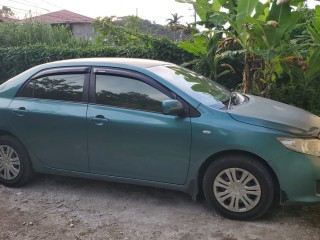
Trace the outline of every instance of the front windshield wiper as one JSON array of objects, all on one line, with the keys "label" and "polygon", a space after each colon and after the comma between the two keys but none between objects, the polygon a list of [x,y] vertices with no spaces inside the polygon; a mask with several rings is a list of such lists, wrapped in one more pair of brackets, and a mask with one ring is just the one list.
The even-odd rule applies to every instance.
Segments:
[{"label": "front windshield wiper", "polygon": [[245,96],[237,92],[231,92],[228,102],[228,110],[231,109],[232,104],[234,106],[244,103],[242,102],[245,102],[246,98]]}]

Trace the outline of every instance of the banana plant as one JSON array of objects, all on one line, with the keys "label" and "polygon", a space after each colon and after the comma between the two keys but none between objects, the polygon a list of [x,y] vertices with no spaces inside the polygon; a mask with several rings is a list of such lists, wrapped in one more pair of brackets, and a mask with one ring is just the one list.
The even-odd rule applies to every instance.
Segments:
[{"label": "banana plant", "polygon": [[260,89],[266,97],[269,95],[272,86],[278,77],[283,73],[284,69],[282,66],[282,59],[290,56],[285,55],[289,52],[283,50],[289,47],[290,33],[293,28],[301,16],[300,12],[296,11],[292,11],[291,7],[287,1],[281,4],[273,3],[266,17],[247,17],[246,21],[247,25],[246,30],[252,40],[252,51],[254,55],[264,60],[264,67],[262,67],[259,81],[264,83],[264,89]]},{"label": "banana plant", "polygon": [[179,44],[179,47],[193,54],[199,58],[190,62],[185,63],[184,66],[193,65],[203,65],[209,69],[209,78],[215,81],[219,77],[225,74],[229,73],[229,71],[223,71],[222,73],[218,73],[218,69],[220,57],[217,53],[218,44],[222,37],[222,32],[205,31],[195,35],[188,41],[183,42]]},{"label": "banana plant", "polygon": [[[250,52],[251,54],[250,36],[245,27],[247,17],[253,14],[260,0],[243,0],[239,1],[235,0],[217,0],[213,1],[207,0],[178,0],[176,1],[192,3],[201,21],[196,23],[201,25],[213,32],[223,32],[229,39],[233,39],[240,44],[243,49],[242,53],[245,52],[245,61],[243,73],[243,87],[245,92],[249,90],[249,84],[248,84],[250,72],[249,66]],[[217,56],[211,58],[212,69],[216,69],[218,60],[226,54],[217,53]],[[180,46],[186,50],[192,46],[190,44],[181,44]],[[219,75],[209,74],[215,79]],[[206,56],[203,52],[200,56]],[[238,52],[233,53],[238,55]],[[206,42],[210,44],[210,41]],[[216,70],[212,71],[216,73]],[[196,41],[194,41],[195,45]]]},{"label": "banana plant", "polygon": [[314,48],[307,59],[307,68],[305,73],[305,77],[307,81],[307,84],[310,84],[313,80],[318,79],[320,78],[320,67],[319,69],[320,63],[320,6],[316,6],[315,10],[316,14],[315,17],[311,23],[308,27],[308,30],[312,38],[314,44]]},{"label": "banana plant", "polygon": [[[291,56],[289,41],[290,34],[293,28],[301,16],[299,9],[306,0],[267,0],[262,3],[258,0],[179,0],[180,1],[187,1],[193,4],[202,22],[197,22],[203,25],[211,31],[215,31],[224,32],[223,37],[234,39],[241,47],[244,54],[243,82],[242,86],[243,92],[250,92],[254,80],[262,82],[265,88],[270,88],[277,78],[286,69],[282,67],[284,61],[282,60]],[[258,59],[262,61],[260,69],[254,69],[253,63]],[[219,52],[220,56],[225,54]]]},{"label": "banana plant", "polygon": [[[229,37],[235,38],[245,51],[244,59],[243,80],[242,88],[245,93],[251,91],[253,81],[263,83],[261,91],[268,92],[275,80],[284,70],[281,65],[281,59],[286,57],[284,49],[288,47],[290,33],[301,16],[300,12],[291,6],[301,6],[306,0],[277,1],[275,0],[269,0],[263,3],[256,0],[239,1],[229,0],[218,0],[221,6],[229,10],[229,12],[215,12],[210,19],[217,19],[217,16],[225,20],[229,27],[225,28],[225,34]],[[258,57],[261,59],[261,67],[254,69],[254,63]],[[267,93],[263,95],[269,95]]]},{"label": "banana plant", "polygon": [[[216,11],[218,11],[222,8],[218,1],[198,0],[177,0],[178,2],[191,3],[194,7],[200,19],[196,24],[203,25],[207,30],[201,32],[193,35],[193,36],[184,42],[180,43],[179,47],[193,54],[198,57],[198,59],[185,63],[184,66],[192,65],[195,66],[202,66],[206,69],[208,69],[208,77],[213,80],[216,81],[218,77],[220,77],[228,73],[234,69],[229,65],[220,65],[219,62],[221,59],[221,55],[217,54],[219,43],[222,39],[223,35],[223,32],[213,29],[223,25],[226,22],[209,21],[209,17]],[[219,73],[218,72],[218,67],[227,68],[227,69]]]}]

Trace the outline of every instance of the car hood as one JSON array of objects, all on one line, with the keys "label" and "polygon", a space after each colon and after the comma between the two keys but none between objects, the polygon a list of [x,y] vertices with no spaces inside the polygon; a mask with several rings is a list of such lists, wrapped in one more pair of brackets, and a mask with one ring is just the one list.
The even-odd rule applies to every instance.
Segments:
[{"label": "car hood", "polygon": [[247,95],[250,100],[242,105],[239,105],[228,111],[232,118],[238,121],[245,123],[277,130],[286,132],[292,134],[306,136],[312,135],[318,137],[320,130],[320,118],[317,116],[305,110],[275,101],[255,96]]}]

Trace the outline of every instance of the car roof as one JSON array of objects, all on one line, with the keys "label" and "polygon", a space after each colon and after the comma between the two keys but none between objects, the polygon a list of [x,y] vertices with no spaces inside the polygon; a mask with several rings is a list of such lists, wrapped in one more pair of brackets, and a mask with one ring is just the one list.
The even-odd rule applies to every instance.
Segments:
[{"label": "car roof", "polygon": [[0,85],[3,90],[11,88],[14,86],[17,88],[28,79],[32,76],[41,71],[47,69],[54,68],[84,66],[107,67],[111,67],[127,69],[135,71],[144,72],[149,71],[146,69],[157,66],[172,65],[172,63],[165,62],[156,60],[145,59],[131,58],[114,58],[102,57],[100,58],[84,58],[64,60],[46,63],[39,65],[29,69],[10,79],[4,83]]},{"label": "car roof", "polygon": [[42,65],[40,66],[44,68],[58,65],[62,67],[65,66],[87,65],[105,66],[109,66],[128,67],[128,66],[142,68],[147,68],[155,66],[166,65],[170,64],[170,63],[162,61],[146,59],[130,58],[111,58],[105,57],[103,58],[89,58],[73,59],[57,61],[48,63]]}]

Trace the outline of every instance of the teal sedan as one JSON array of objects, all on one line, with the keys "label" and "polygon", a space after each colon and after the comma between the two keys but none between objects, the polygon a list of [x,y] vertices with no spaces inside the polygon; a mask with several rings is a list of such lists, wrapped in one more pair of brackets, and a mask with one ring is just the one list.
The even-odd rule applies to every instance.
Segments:
[{"label": "teal sedan", "polygon": [[195,200],[200,193],[222,215],[230,219],[245,220],[263,216],[273,203],[290,204],[320,203],[320,118],[306,111],[268,99],[232,92],[194,72],[167,62],[139,59],[109,58],[94,58],[59,61],[45,64],[30,69],[0,85],[0,182],[7,187],[23,186],[35,172],[72,176],[145,185],[172,189],[188,192]]}]

